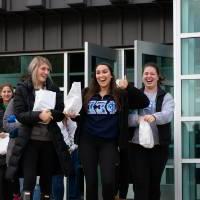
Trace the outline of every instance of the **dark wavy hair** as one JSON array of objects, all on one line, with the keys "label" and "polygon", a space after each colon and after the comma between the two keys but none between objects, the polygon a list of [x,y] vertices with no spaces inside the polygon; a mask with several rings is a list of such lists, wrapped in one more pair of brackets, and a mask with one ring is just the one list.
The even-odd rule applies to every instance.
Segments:
[{"label": "dark wavy hair", "polygon": [[143,68],[143,73],[145,69],[145,68],[150,67],[154,68],[156,71],[156,72],[158,75],[159,80],[158,81],[158,85],[159,85],[163,84],[161,83],[166,79],[161,75],[160,70],[156,63],[150,62],[148,63],[146,63]]},{"label": "dark wavy hair", "polygon": [[117,109],[119,110],[121,109],[120,96],[120,89],[117,88],[116,82],[113,70],[110,64],[109,64],[105,62],[101,62],[96,65],[95,69],[91,82],[85,95],[84,94],[83,102],[85,110],[89,109],[88,108],[88,104],[91,98],[96,94],[100,92],[100,87],[96,79],[96,70],[99,65],[103,65],[107,66],[111,74],[112,78],[110,84],[110,93],[109,93],[113,98],[117,105]]}]

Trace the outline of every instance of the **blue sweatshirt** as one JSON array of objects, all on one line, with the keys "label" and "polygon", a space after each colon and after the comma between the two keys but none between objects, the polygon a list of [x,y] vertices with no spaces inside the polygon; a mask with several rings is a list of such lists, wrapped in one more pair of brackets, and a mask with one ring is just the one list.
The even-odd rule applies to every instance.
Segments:
[{"label": "blue sweatshirt", "polygon": [[119,125],[119,115],[117,111],[117,106],[112,96],[108,95],[106,95],[102,97],[98,94],[91,98],[88,104],[88,108],[85,119],[84,124],[84,132],[88,134],[94,135],[98,137],[110,139],[114,139],[118,137],[119,132],[119,128],[118,123]]}]

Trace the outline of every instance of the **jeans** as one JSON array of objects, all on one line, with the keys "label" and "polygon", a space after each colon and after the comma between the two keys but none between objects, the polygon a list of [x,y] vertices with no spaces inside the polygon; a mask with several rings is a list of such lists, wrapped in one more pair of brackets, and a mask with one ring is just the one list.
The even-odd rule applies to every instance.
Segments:
[{"label": "jeans", "polygon": [[64,176],[62,175],[56,175],[58,176],[53,176],[52,179],[52,189],[53,199],[56,200],[63,200],[64,194]]},{"label": "jeans", "polygon": [[73,170],[74,170],[72,174],[67,178],[67,188],[68,192],[67,193],[68,195],[67,200],[81,200],[80,183],[80,162],[77,148],[76,150],[72,152],[71,156],[73,165]]}]

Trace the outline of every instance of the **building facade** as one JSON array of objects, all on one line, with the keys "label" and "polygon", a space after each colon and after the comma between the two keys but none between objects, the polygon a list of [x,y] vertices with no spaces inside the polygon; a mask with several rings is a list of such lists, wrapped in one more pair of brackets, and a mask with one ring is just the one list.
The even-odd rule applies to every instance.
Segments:
[{"label": "building facade", "polygon": [[[200,86],[199,47],[199,9],[200,3],[195,0],[82,0],[0,0],[0,82],[11,82],[14,86],[19,81],[20,77],[26,73],[27,65],[35,55],[43,55],[49,58],[53,66],[52,78],[66,95],[73,81],[81,81],[83,88],[89,84],[94,65],[103,60],[110,63],[113,67],[117,78],[123,78],[126,74],[129,81],[134,82],[139,88],[141,84],[141,77],[142,65],[146,62],[156,62],[160,67],[162,74],[166,77],[165,88],[175,96],[176,108],[174,122],[177,126],[172,127],[174,134],[170,147],[170,158],[167,164],[162,180],[161,188],[162,192],[162,200],[166,199],[187,200],[200,199],[200,173],[199,168],[200,164],[199,155],[200,114],[199,107]],[[129,197],[133,195],[130,188]]]}]

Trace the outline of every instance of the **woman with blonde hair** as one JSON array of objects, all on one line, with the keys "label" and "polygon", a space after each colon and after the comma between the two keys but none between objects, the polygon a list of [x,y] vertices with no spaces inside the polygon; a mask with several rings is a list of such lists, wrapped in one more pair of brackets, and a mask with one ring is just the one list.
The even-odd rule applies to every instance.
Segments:
[{"label": "woman with blonde hair", "polygon": [[[30,63],[28,69],[30,76],[30,78],[17,85],[14,101],[15,114],[18,121],[22,124],[19,129],[19,133],[13,152],[16,152],[10,157],[9,168],[6,175],[10,178],[13,178],[18,168],[19,163],[21,165],[24,179],[22,199],[25,200],[32,199],[32,195],[36,182],[37,175],[40,175],[40,181],[41,199],[51,199],[52,176],[55,172],[55,169],[62,169],[61,174],[68,174],[70,156],[68,150],[68,148],[65,144],[59,128],[56,122],[63,120],[64,116],[62,112],[64,107],[62,95],[58,87],[55,86],[50,78],[50,71],[52,71],[52,66],[46,57],[36,56]],[[35,102],[35,95],[37,90],[48,90],[56,93],[56,101],[55,106],[52,110],[46,109],[39,111],[33,111],[33,107]]]}]

